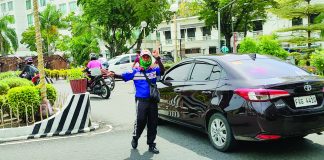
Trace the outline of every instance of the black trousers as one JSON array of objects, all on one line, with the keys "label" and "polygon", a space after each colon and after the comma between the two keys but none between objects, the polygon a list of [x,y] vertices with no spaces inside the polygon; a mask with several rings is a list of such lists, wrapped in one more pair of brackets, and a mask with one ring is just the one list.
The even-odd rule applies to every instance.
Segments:
[{"label": "black trousers", "polygon": [[157,103],[151,101],[147,99],[136,98],[136,120],[134,126],[133,138],[137,140],[138,139],[139,139],[146,125],[147,125],[147,144],[151,146],[156,144],[153,142],[155,141],[157,133],[157,129],[158,115]]}]

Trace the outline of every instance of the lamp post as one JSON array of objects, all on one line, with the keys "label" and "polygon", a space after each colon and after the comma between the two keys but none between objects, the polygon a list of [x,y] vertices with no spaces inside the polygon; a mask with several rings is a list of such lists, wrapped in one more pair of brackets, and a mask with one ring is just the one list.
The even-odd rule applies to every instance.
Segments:
[{"label": "lamp post", "polygon": [[232,1],[226,5],[221,8],[218,8],[218,42],[219,52],[221,52],[221,25],[220,27],[221,18],[220,14],[222,10],[235,2],[237,0],[234,0]]},{"label": "lamp post", "polygon": [[141,23],[141,27],[144,35],[143,38],[143,42],[141,43],[144,43],[144,49],[146,49],[145,36],[146,38],[145,29],[147,26],[147,22],[146,21],[142,21]]},{"label": "lamp post", "polygon": [[178,60],[178,54],[177,49],[178,51],[177,46],[177,28],[176,17],[176,13],[178,9],[178,4],[176,3],[175,3],[170,6],[170,11],[174,13],[173,21],[174,25],[175,42],[174,41],[175,45],[174,60],[174,62],[177,62]]}]

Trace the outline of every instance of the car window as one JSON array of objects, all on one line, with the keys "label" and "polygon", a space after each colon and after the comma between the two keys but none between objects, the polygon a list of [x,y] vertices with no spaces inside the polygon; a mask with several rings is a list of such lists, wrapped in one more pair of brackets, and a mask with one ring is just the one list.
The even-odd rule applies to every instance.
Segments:
[{"label": "car window", "polygon": [[214,66],[209,64],[205,64],[197,63],[199,64],[195,64],[195,65],[192,72],[191,77],[190,76],[189,81],[208,81],[210,78],[212,71],[214,67]]},{"label": "car window", "polygon": [[137,56],[138,55],[132,55],[131,58],[131,62],[135,62],[135,60]]},{"label": "car window", "polygon": [[123,64],[130,63],[129,56],[125,56],[127,57],[123,57],[121,60],[120,58],[120,62],[119,60],[120,64]]},{"label": "car window", "polygon": [[165,75],[165,80],[181,81],[185,81],[187,78],[187,76],[192,66],[192,63],[187,63],[182,65],[181,65],[173,69]]},{"label": "car window", "polygon": [[230,63],[231,67],[236,70],[239,74],[248,79],[263,79],[267,78],[286,77],[290,77],[307,76],[311,75],[311,74],[291,64],[277,60],[273,59],[266,59],[258,58],[254,60],[247,60],[249,59],[244,60],[232,61]]},{"label": "car window", "polygon": [[222,70],[219,66],[214,66],[212,70],[212,72],[210,76],[210,80],[212,81],[217,80],[221,78],[222,78],[222,79],[226,77],[226,73],[223,71]]}]

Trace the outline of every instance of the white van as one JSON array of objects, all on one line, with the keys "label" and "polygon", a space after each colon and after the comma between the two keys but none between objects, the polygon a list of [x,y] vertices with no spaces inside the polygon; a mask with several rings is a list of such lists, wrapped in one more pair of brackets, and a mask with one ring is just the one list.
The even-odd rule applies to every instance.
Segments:
[{"label": "white van", "polygon": [[113,71],[117,74],[121,74],[126,71],[130,71],[132,68],[132,66],[136,58],[136,54],[123,54],[125,55],[120,55],[115,57],[108,61],[109,67],[109,71]]}]

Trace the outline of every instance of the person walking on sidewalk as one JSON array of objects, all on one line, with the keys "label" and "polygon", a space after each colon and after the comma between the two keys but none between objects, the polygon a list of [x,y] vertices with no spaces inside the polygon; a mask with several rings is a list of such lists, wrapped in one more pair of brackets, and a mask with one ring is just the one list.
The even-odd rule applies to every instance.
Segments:
[{"label": "person walking on sidewalk", "polygon": [[[156,143],[154,143],[157,133],[158,110],[157,105],[158,102],[155,101],[150,98],[150,84],[148,83],[156,84],[157,76],[163,75],[165,70],[160,58],[157,50],[153,51],[152,55],[157,60],[158,66],[152,64],[151,54],[149,50],[142,50],[140,54],[139,63],[140,67],[133,68],[131,72],[126,72],[121,75],[113,74],[115,78],[122,78],[125,82],[130,80],[134,81],[136,91],[135,95],[136,105],[136,120],[134,126],[133,138],[131,142],[133,149],[136,149],[138,145],[138,141],[146,125],[147,127],[147,143],[149,146],[149,152],[156,154],[160,153],[156,147]],[[150,82],[147,81],[148,78]]]}]

